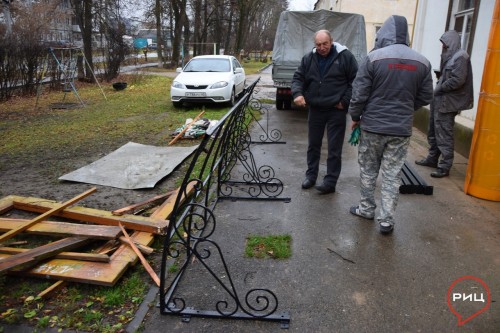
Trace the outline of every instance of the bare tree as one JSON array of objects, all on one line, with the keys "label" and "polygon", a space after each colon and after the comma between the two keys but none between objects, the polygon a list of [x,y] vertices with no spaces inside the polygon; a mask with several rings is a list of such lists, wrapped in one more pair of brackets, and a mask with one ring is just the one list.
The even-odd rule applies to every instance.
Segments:
[{"label": "bare tree", "polygon": [[181,48],[185,53],[185,47],[181,44],[189,40],[183,40],[184,35],[183,34],[183,29],[186,25],[186,22],[189,26],[189,22],[187,19],[187,15],[186,11],[187,5],[187,0],[171,0],[173,25],[173,29],[172,33],[173,37],[172,44],[173,51],[172,60],[172,64],[175,68],[179,63],[179,59]]},{"label": "bare tree", "polygon": [[229,7],[228,21],[227,27],[226,38],[224,46],[226,52],[230,53],[231,51],[231,37],[233,33],[234,27],[234,20],[237,14],[237,11],[236,0],[230,0]]},{"label": "bare tree", "polygon": [[126,33],[126,30],[122,15],[122,6],[120,0],[100,0],[94,4],[95,10],[94,21],[100,33],[100,41],[99,50],[103,61],[99,64],[103,71],[103,76],[105,80],[109,81],[118,76],[120,69],[122,63],[130,52],[128,45],[124,41],[123,37]]},{"label": "bare tree", "polygon": [[250,22],[244,43],[246,49],[251,50],[270,51],[272,48],[279,17],[281,12],[286,9],[287,2],[283,0],[274,2],[271,4],[260,3],[260,8],[256,7],[256,10],[250,13],[249,16],[251,17]]},{"label": "bare tree", "polygon": [[163,40],[163,36],[162,15],[163,11],[162,9],[161,0],[155,0],[155,16],[157,35],[157,51],[158,63],[158,67],[163,67],[163,47],[164,45]]},{"label": "bare tree", "polygon": [[[161,40],[164,31],[168,31],[172,46],[172,59],[171,66],[176,67],[180,62],[180,56],[187,57],[191,49],[194,56],[201,54],[212,53],[215,45],[215,52],[220,53],[222,48],[226,54],[239,55],[240,50],[271,50],[276,28],[280,13],[288,7],[288,0],[265,1],[261,0],[148,0],[143,2],[152,9],[147,11],[145,20],[157,28],[157,40]],[[160,46],[159,52],[163,51]]]},{"label": "bare tree", "polygon": [[10,0],[2,0],[1,4],[2,6],[2,10],[4,15],[5,25],[5,36],[8,37],[12,34],[12,27],[13,23],[11,14],[10,9]]},{"label": "bare tree", "polygon": [[[126,55],[126,46],[122,38],[126,31],[120,12],[124,6],[140,5],[148,8],[144,22],[149,22],[150,29],[155,27],[157,31],[158,59],[158,66],[162,66],[164,58],[163,53],[171,54],[171,67],[179,66],[181,53],[184,61],[192,45],[194,54],[211,53],[214,45],[217,53],[223,49],[226,54],[239,55],[241,50],[250,51],[271,50],[279,13],[287,8],[288,0],[265,1],[261,0],[129,0],[125,2],[121,0],[70,0],[76,21],[80,28],[83,42],[83,52],[91,71],[84,71],[83,57],[79,59],[79,73],[89,81],[93,80],[94,62],[93,50],[98,46],[103,55],[105,76],[110,79],[116,76]],[[17,48],[13,43],[18,41],[20,34],[10,32],[15,29],[17,15],[11,0],[1,0],[4,22],[0,26],[0,35],[16,35],[16,39],[1,40],[0,55],[4,59],[14,59],[8,52]],[[46,0],[42,1],[16,1],[13,3],[40,4],[56,3],[63,0]],[[22,68],[39,66],[38,60],[24,58],[25,63]],[[93,34],[97,28],[101,32],[101,45],[93,44]],[[164,49],[165,31],[169,32],[172,49]],[[13,73],[5,61],[1,65],[0,74]],[[30,78],[37,70],[23,72],[24,80],[30,81]],[[32,19],[33,24],[52,22],[53,15],[46,20]],[[31,49],[24,54],[34,54]],[[32,33],[27,37],[33,37],[37,35]],[[33,31],[36,29],[30,28],[26,31]]]},{"label": "bare tree", "polygon": [[[83,48],[83,52],[86,59],[91,70],[86,72],[85,73],[85,78],[89,81],[93,81],[93,76],[91,72],[94,71],[93,57],[92,50],[93,49],[92,44],[93,20],[92,21],[93,13],[93,0],[71,0],[71,2],[74,12],[76,20],[82,34]],[[79,68],[79,72],[84,72],[83,66]]]},{"label": "bare tree", "polygon": [[41,78],[39,73],[43,72],[42,67],[46,66],[48,57],[47,50],[48,45],[44,42],[49,34],[50,26],[53,21],[64,19],[64,13],[57,10],[59,2],[59,0],[51,0],[53,1],[35,2],[15,2],[15,4],[9,3],[9,10],[12,20],[10,28],[5,28],[5,30],[11,29],[11,33],[0,39],[0,99],[8,99],[13,92],[12,87],[18,87],[22,88],[23,92],[29,94],[35,92],[37,84]]}]

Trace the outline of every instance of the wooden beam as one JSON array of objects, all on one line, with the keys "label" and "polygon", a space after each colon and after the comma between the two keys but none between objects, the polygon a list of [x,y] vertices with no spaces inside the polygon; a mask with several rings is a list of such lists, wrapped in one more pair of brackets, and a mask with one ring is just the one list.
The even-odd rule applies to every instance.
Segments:
[{"label": "wooden beam", "polygon": [[[117,249],[119,244],[117,240],[115,238],[114,240],[110,240],[96,249],[96,252],[99,253],[103,254],[107,254]],[[121,229],[120,232],[121,234]]]},{"label": "wooden beam", "polygon": [[[180,188],[177,188],[175,192],[160,205],[150,216],[156,219],[168,219],[174,208],[175,203],[177,198],[179,194]],[[181,204],[188,197],[193,194],[194,190],[195,181],[191,181],[186,187],[186,193],[182,193],[182,196],[180,200]]]},{"label": "wooden beam", "polygon": [[195,117],[190,123],[186,125],[184,129],[171,140],[168,144],[168,146],[172,145],[174,143],[193,125],[205,112],[206,111],[203,111]]},{"label": "wooden beam", "polygon": [[136,246],[134,242],[130,237],[124,227],[120,224],[119,225],[123,234],[128,241],[128,243],[127,243],[133,250],[139,258],[142,264],[153,280],[157,285],[159,288],[160,284],[160,279],[149,264],[140,251]]},{"label": "wooden beam", "polygon": [[[116,239],[121,233],[119,226],[112,226],[88,224],[53,221],[42,221],[24,231],[27,233],[60,236],[83,236],[95,239]],[[5,232],[17,228],[22,223],[26,223],[30,220],[23,219],[5,218],[0,218],[0,232]]]},{"label": "wooden beam", "polygon": [[[101,262],[110,262],[110,258],[107,254],[92,253],[68,252],[62,252],[54,256],[55,259],[69,259],[86,261]],[[14,255],[19,253],[23,253],[31,249],[20,248],[6,247],[0,247],[0,253]]]},{"label": "wooden beam", "polygon": [[5,212],[9,211],[14,208],[14,204],[12,199],[9,195],[8,197],[2,198],[0,201],[0,214],[4,214]]},{"label": "wooden beam", "polygon": [[64,287],[67,283],[66,281],[61,280],[56,282],[49,287],[44,290],[37,295],[38,297],[42,298],[46,298],[51,295],[51,294]]},{"label": "wooden beam", "polygon": [[158,195],[141,202],[119,209],[112,211],[112,215],[120,216],[126,213],[129,213],[135,210],[148,204],[153,203],[159,200],[168,198],[170,196],[174,193],[175,193],[175,190],[168,192],[164,194]]},{"label": "wooden beam", "polygon": [[56,206],[50,210],[29,221],[21,226],[8,232],[1,235],[0,238],[0,244],[6,240],[13,237],[41,221],[49,216],[54,214],[75,203],[76,202],[81,200],[96,191],[96,188],[91,188],[91,189],[63,203]]},{"label": "wooden beam", "polygon": [[51,243],[20,253],[10,256],[9,258],[0,260],[0,273],[15,268],[22,267],[28,265],[32,265],[41,260],[51,257],[58,253],[80,246],[89,242],[89,238],[79,237],[70,237]]},{"label": "wooden beam", "polygon": [[[154,252],[154,249],[148,246],[143,245],[139,243],[135,242],[135,246],[144,254],[148,255]],[[129,244],[129,239],[128,239],[124,236],[120,236],[119,239],[122,243]]]},{"label": "wooden beam", "polygon": [[[83,222],[87,222],[95,224],[117,226],[120,221],[126,228],[138,231],[143,231],[161,235],[166,229],[168,222],[164,220],[155,218],[131,215],[126,214],[122,216],[113,216],[111,212],[102,210],[78,206],[71,206],[53,215]],[[10,196],[3,199],[9,199],[13,201],[14,209],[40,213],[45,212],[55,207],[57,203],[51,200],[31,197]]]},{"label": "wooden beam", "polygon": [[[26,269],[13,269],[8,271],[8,275],[13,275],[25,277],[27,276],[45,279],[61,280],[74,282],[108,286],[114,286],[129,267],[137,262],[138,258],[129,245],[120,245],[118,249],[111,255],[109,263],[99,262],[88,262],[79,260],[59,259],[52,258],[46,261],[41,262],[30,268]],[[143,232],[136,232],[129,236],[135,241],[144,245],[150,245],[154,239],[154,234]],[[6,258],[10,255],[0,253],[0,258]]]}]

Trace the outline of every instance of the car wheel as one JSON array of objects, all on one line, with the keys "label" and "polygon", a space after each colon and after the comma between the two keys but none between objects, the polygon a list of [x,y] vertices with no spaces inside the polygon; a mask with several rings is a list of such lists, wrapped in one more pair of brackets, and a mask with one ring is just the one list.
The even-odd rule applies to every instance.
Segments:
[{"label": "car wheel", "polygon": [[276,109],[279,110],[283,110],[284,102],[282,99],[276,99]]},{"label": "car wheel", "polygon": [[236,103],[236,98],[234,88],[232,90],[231,96],[229,102],[228,102],[231,107],[235,105]]},{"label": "car wheel", "polygon": [[289,99],[285,99],[283,102],[283,105],[285,110],[290,110],[292,106],[292,100],[288,98]]},{"label": "car wheel", "polygon": [[243,84],[243,88],[240,93],[239,96],[239,97],[243,96],[246,92],[247,85],[246,84],[246,79]]},{"label": "car wheel", "polygon": [[183,106],[183,102],[172,102],[174,107],[177,108],[181,108]]}]

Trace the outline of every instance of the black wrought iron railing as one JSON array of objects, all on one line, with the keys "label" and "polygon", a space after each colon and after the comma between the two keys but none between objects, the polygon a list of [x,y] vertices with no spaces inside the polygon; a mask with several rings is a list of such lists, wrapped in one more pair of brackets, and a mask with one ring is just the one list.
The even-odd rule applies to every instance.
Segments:
[{"label": "black wrought iron railing", "polygon": [[[240,284],[234,281],[220,245],[214,239],[217,220],[214,210],[218,202],[223,199],[240,200],[245,199],[290,201],[289,198],[280,197],[283,191],[283,184],[276,176],[273,168],[268,165],[259,165],[251,151],[252,142],[248,125],[255,122],[256,103],[249,106],[254,89],[260,79],[258,79],[246,88],[244,95],[234,107],[220,120],[214,128],[210,128],[194,153],[183,181],[171,216],[164,244],[162,258],[159,308],[162,314],[179,315],[187,322],[193,316],[242,319],[253,319],[279,321],[283,329],[288,327],[290,319],[288,312],[278,312],[279,306],[278,298],[272,291],[265,288],[253,288],[244,292],[242,297],[238,290]],[[194,295],[188,285],[198,283],[206,285],[211,290]],[[268,128],[258,125],[266,132],[263,137],[269,137]]]}]

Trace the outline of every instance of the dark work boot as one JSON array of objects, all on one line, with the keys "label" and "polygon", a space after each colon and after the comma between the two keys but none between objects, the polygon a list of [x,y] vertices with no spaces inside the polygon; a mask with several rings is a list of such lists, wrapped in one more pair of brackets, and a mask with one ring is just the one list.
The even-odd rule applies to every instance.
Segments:
[{"label": "dark work boot", "polygon": [[418,165],[430,167],[437,168],[438,164],[437,162],[433,162],[427,159],[427,158],[423,158],[425,159],[417,160],[414,162]]},{"label": "dark work boot", "polygon": [[330,185],[323,183],[323,184],[315,186],[315,187],[320,193],[321,194],[325,194],[334,193],[335,191],[335,186],[331,185]]},{"label": "dark work boot", "polygon": [[307,178],[303,181],[302,186],[303,189],[308,189],[314,186],[315,185],[315,181],[308,178]]},{"label": "dark work boot", "polygon": [[449,176],[449,170],[446,170],[438,167],[436,171],[431,173],[431,177],[438,178],[442,178],[448,176]]}]

